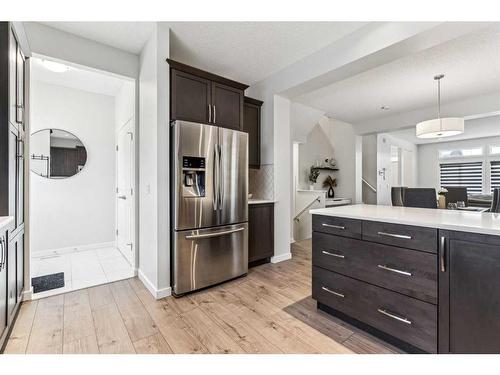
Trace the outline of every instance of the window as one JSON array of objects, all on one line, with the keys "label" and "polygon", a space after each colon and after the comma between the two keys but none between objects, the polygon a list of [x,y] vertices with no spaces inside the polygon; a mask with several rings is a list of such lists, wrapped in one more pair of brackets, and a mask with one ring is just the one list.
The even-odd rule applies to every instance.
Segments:
[{"label": "window", "polygon": [[491,190],[492,192],[494,188],[500,188],[500,161],[491,161],[490,164],[490,184]]},{"label": "window", "polygon": [[482,156],[483,154],[483,148],[481,147],[476,147],[474,148],[463,149],[443,150],[439,150],[439,158],[441,159],[448,158],[452,158],[471,157]]},{"label": "window", "polygon": [[466,187],[469,194],[481,194],[483,184],[482,180],[483,174],[482,161],[477,162],[444,163],[440,164],[440,185],[443,187]]},{"label": "window", "polygon": [[489,154],[492,155],[499,155],[500,153],[500,146],[497,145],[493,146],[494,145],[490,146],[489,150]]}]

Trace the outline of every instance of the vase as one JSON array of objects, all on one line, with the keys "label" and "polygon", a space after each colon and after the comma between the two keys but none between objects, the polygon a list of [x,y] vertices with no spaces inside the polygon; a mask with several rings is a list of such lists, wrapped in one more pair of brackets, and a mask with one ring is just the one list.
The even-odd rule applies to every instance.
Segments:
[{"label": "vase", "polygon": [[309,187],[309,190],[312,190],[310,191],[314,190],[314,186],[312,183]]},{"label": "vase", "polygon": [[327,198],[334,198],[334,191],[332,187],[331,186],[328,190],[327,196],[329,197]]}]

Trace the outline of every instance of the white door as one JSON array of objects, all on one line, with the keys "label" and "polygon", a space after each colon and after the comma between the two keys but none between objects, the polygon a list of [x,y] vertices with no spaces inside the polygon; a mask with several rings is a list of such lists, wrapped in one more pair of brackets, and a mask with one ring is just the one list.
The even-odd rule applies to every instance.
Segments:
[{"label": "white door", "polygon": [[134,122],[132,118],[117,132],[117,177],[116,204],[117,246],[120,251],[126,258],[133,267],[134,265],[135,255],[134,250],[135,246],[134,241],[134,193],[133,189],[134,185]]}]

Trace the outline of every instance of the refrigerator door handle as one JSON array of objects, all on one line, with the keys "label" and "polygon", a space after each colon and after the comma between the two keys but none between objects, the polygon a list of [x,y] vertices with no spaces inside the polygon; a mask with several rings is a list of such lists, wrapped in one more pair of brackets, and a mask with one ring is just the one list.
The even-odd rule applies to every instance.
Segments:
[{"label": "refrigerator door handle", "polygon": [[223,166],[222,157],[222,147],[223,146],[219,145],[219,209],[222,210],[223,203],[224,199],[224,174],[223,170],[224,170]]},{"label": "refrigerator door handle", "polygon": [[213,207],[214,211],[217,211],[218,207],[218,202],[219,198],[218,194],[219,190],[218,185],[218,144],[214,145],[214,150],[213,171],[212,177],[213,185]]},{"label": "refrigerator door handle", "polygon": [[186,235],[185,238],[188,239],[201,239],[206,238],[217,237],[226,235],[238,232],[245,230],[244,226],[239,228],[230,230],[228,230],[210,233],[194,235]]}]

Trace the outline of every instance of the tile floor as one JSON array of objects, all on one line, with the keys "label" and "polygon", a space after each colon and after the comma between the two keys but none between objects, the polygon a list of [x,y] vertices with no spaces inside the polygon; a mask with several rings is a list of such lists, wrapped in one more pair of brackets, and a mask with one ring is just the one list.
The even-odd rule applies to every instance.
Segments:
[{"label": "tile floor", "polygon": [[54,256],[50,256],[38,258],[33,257],[31,260],[31,276],[36,277],[60,272],[64,272],[65,282],[65,287],[34,294],[32,298],[36,299],[102,284],[129,278],[134,276],[134,271],[132,267],[118,249],[110,247],[81,251]]}]

